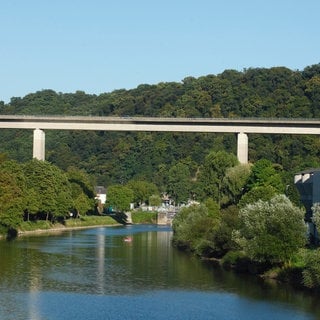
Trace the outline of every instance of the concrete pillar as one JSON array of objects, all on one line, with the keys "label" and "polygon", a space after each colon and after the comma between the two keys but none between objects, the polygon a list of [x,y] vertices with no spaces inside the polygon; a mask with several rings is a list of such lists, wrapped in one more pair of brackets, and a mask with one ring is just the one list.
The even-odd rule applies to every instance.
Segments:
[{"label": "concrete pillar", "polygon": [[126,223],[128,224],[132,224],[132,216],[131,212],[125,212],[125,214],[127,218],[126,219]]},{"label": "concrete pillar", "polygon": [[248,163],[248,138],[247,134],[243,133],[238,133],[237,138],[237,155],[238,159],[241,164],[245,164]]},{"label": "concrete pillar", "polygon": [[158,212],[157,215],[157,224],[160,225],[167,225],[168,221],[166,212]]},{"label": "concrete pillar", "polygon": [[33,158],[35,158],[39,160],[45,160],[45,132],[39,129],[35,129],[33,133]]}]

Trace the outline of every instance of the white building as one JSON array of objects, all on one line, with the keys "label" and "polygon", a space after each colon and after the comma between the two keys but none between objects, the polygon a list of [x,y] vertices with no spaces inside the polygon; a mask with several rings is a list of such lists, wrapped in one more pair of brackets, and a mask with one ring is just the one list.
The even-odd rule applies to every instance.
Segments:
[{"label": "white building", "polygon": [[103,205],[105,204],[106,200],[106,188],[102,186],[97,186],[94,188],[95,194],[95,199],[96,199]]}]

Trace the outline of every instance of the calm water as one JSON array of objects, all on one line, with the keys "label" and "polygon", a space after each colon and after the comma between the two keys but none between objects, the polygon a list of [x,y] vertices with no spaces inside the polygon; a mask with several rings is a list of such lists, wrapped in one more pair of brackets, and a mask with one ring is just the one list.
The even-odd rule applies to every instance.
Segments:
[{"label": "calm water", "polygon": [[[171,231],[168,227],[146,226],[128,226],[90,229],[66,232],[57,235],[24,237],[12,242],[0,241],[0,320],[47,320],[130,319],[193,319],[261,320],[266,319],[283,320],[320,319],[319,297],[313,297],[308,294],[269,284],[264,284],[249,276],[237,276],[232,273],[214,269],[206,264],[174,249],[170,246]],[[132,242],[124,242],[125,236],[132,236]]]}]

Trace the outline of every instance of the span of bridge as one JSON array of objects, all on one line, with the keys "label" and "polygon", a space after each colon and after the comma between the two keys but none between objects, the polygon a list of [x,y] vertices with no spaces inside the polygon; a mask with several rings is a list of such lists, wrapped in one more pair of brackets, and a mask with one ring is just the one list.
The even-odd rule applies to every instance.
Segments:
[{"label": "span of bridge", "polygon": [[303,134],[320,135],[320,120],[316,119],[291,119],[245,118],[240,119],[228,118],[174,118],[152,117],[104,117],[82,116],[34,116],[12,115],[0,115],[0,128],[7,129],[34,129],[33,157],[41,160],[45,160],[45,135],[44,130],[84,130],[107,131],[141,131],[174,132],[235,133],[238,135],[237,148],[237,155],[240,163],[248,163],[248,134],[254,133],[259,134]]}]

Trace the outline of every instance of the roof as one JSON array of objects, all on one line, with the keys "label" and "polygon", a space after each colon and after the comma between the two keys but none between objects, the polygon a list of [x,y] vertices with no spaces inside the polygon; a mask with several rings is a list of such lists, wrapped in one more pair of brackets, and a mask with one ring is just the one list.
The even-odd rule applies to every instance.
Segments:
[{"label": "roof", "polygon": [[307,169],[297,173],[295,174],[297,175],[302,174],[300,175],[307,174],[311,174],[316,172],[320,172],[320,168],[309,168],[311,169]]},{"label": "roof", "polygon": [[103,186],[95,186],[94,189],[95,193],[98,194],[106,194],[106,188]]}]

